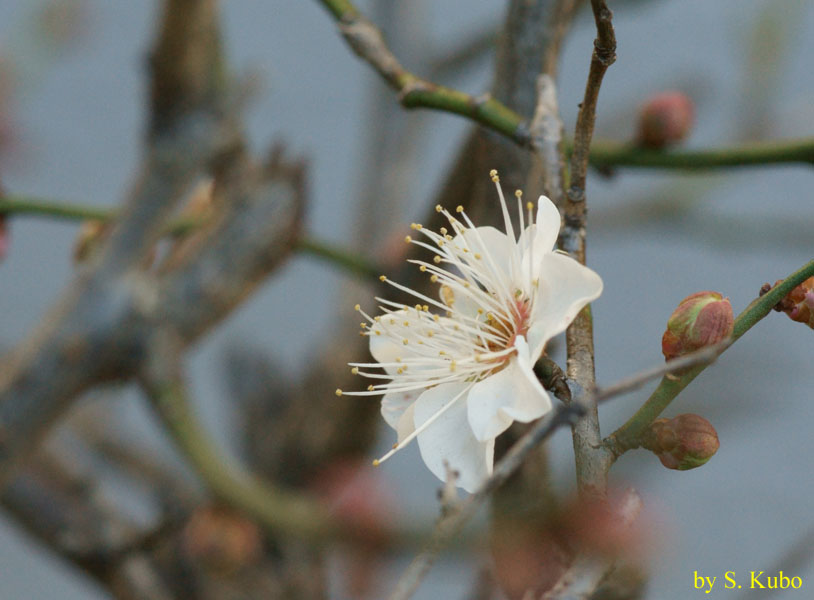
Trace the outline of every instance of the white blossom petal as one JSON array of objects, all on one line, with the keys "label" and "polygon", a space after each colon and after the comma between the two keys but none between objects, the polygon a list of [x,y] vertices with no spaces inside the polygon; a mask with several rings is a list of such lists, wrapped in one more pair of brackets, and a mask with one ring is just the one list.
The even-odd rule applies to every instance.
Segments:
[{"label": "white blossom petal", "polygon": [[556,253],[549,253],[544,256],[541,265],[536,297],[527,338],[531,350],[530,355],[533,362],[539,358],[546,342],[566,329],[582,308],[600,295],[603,288],[602,280],[594,271],[586,267],[567,255]]},{"label": "white blossom petal", "polygon": [[551,200],[545,196],[540,196],[538,200],[538,205],[535,223],[536,227],[536,234],[534,237],[534,254],[541,257],[543,253],[550,253],[554,247],[558,238],[561,222],[560,212]]},{"label": "white blossom petal", "polygon": [[[397,431],[405,428],[401,424],[404,415],[412,406],[420,394],[417,390],[408,392],[391,392],[387,394],[382,398],[381,407],[381,413],[384,419],[389,426]],[[405,436],[412,432],[412,429],[404,434]],[[407,422],[412,426],[412,419]],[[400,433],[399,437],[402,437]]]},{"label": "white blossom petal", "polygon": [[476,438],[483,441],[495,437],[507,429],[513,421],[529,422],[542,416],[551,409],[551,402],[546,392],[533,373],[529,355],[529,348],[522,336],[518,336],[515,345],[518,354],[512,358],[504,369],[475,384],[469,393],[467,403],[468,420]]},{"label": "white blossom petal", "polygon": [[[458,485],[471,493],[491,474],[493,462],[494,440],[478,441],[466,424],[466,393],[449,408],[416,437],[422,458],[429,469],[441,480],[447,479],[444,464],[445,459],[450,467],[459,473]],[[471,384],[464,382],[439,385],[424,392],[415,403],[415,425],[419,427],[444,407]]]}]

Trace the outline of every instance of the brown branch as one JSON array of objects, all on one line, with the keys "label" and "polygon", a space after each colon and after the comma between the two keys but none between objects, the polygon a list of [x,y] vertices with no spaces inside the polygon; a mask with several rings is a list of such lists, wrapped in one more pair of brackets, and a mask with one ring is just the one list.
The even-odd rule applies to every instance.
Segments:
[{"label": "brown branch", "polygon": [[[594,127],[598,94],[605,71],[615,60],[616,41],[611,22],[612,14],[603,0],[591,0],[597,31],[584,97],[578,114],[570,166],[570,185],[567,191],[564,209],[565,225],[560,236],[560,247],[575,256],[583,265],[586,261],[586,215],[585,186],[591,141]],[[607,484],[607,472],[612,461],[609,453],[601,447],[601,438],[596,405],[588,407],[586,416],[572,428],[578,484],[581,493],[603,495]],[[567,374],[578,389],[592,389],[595,379],[593,328],[590,307],[585,307],[566,331],[567,353]]]}]

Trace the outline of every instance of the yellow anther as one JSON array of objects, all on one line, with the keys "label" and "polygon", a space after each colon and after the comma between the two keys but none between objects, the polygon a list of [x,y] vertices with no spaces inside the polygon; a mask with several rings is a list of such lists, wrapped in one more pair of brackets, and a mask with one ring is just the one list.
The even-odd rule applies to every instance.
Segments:
[{"label": "yellow anther", "polygon": [[446,355],[445,351],[441,350],[439,352],[439,356],[443,356]]},{"label": "yellow anther", "polygon": [[409,321],[404,321],[403,323],[405,327],[409,326]]},{"label": "yellow anther", "polygon": [[381,321],[381,315],[376,315],[378,316],[374,317],[374,321],[379,322]]},{"label": "yellow anther", "polygon": [[379,278],[379,280],[383,282],[387,279],[385,275],[380,275]]},{"label": "yellow anther", "polygon": [[483,315],[484,312],[482,308],[478,308],[477,311],[478,315]]},{"label": "yellow anther", "polygon": [[452,241],[452,239],[453,239],[451,235],[446,235],[444,236],[447,241]]},{"label": "yellow anther", "polygon": [[435,208],[436,212],[438,212],[440,213],[443,209],[441,205],[439,203]]},{"label": "yellow anther", "polygon": [[445,227],[441,227],[440,230],[439,230],[442,235],[446,235],[448,232],[448,231]]},{"label": "yellow anther", "polygon": [[426,312],[430,311],[429,310],[429,306],[427,305],[423,305],[423,310]]},{"label": "yellow anther", "polygon": [[433,320],[436,322],[438,322],[440,319],[439,315],[435,314],[437,315],[433,315]]},{"label": "yellow anther", "polygon": [[396,324],[396,320],[392,318],[391,318],[389,322],[391,325],[395,325]]},{"label": "yellow anther", "polygon": [[477,253],[475,253],[474,256],[474,258],[480,260],[482,258],[481,254]]},{"label": "yellow anther", "polygon": [[450,371],[453,372],[456,370],[457,364],[455,360],[452,360],[450,363]]},{"label": "yellow anther", "polygon": [[423,224],[417,223],[415,229],[418,230],[422,230],[423,226],[421,225]]},{"label": "yellow anther", "polygon": [[427,268],[426,265],[420,265],[419,269],[420,269],[421,272],[426,272]]},{"label": "yellow anther", "polygon": [[378,459],[374,459],[372,462],[372,464],[374,467],[378,467],[380,465],[380,461]]},{"label": "yellow anther", "polygon": [[354,310],[359,311],[361,310],[360,304],[356,304],[354,307]]},{"label": "yellow anther", "polygon": [[359,371],[357,367],[355,367],[351,369],[351,373],[354,375],[358,375],[359,373]]},{"label": "yellow anther", "polygon": [[395,362],[400,363],[402,359],[400,357],[396,357],[395,360]]},{"label": "yellow anther", "polygon": [[411,236],[407,235],[406,237],[405,235],[404,241],[407,243],[411,243],[412,241],[412,240]]},{"label": "yellow anther", "polygon": [[518,199],[522,197],[523,193],[522,190],[518,189],[515,191],[515,195]]},{"label": "yellow anther", "polygon": [[378,330],[374,330],[375,335],[381,335],[381,332]]},{"label": "yellow anther", "polygon": [[421,311],[422,307],[421,304],[416,304],[415,307],[416,311]]},{"label": "yellow anther", "polygon": [[410,228],[414,230],[417,228],[417,224],[415,223],[411,223]]},{"label": "yellow anther", "polygon": [[462,205],[458,205],[456,208],[456,212],[458,213],[462,213],[464,211],[464,207]]},{"label": "yellow anther", "polygon": [[407,338],[404,338],[402,341],[403,345],[408,345],[409,341]]},{"label": "yellow anther", "polygon": [[403,368],[399,367],[397,370],[397,374],[402,374],[404,372]]},{"label": "yellow anther", "polygon": [[342,396],[343,393],[341,389],[337,388],[335,392],[336,396]]},{"label": "yellow anther", "polygon": [[440,256],[436,255],[433,259],[433,262],[437,263],[435,264],[440,264],[442,260]]},{"label": "yellow anther", "polygon": [[533,208],[533,203],[534,202],[528,201],[526,207],[527,205],[527,208],[530,212]]},{"label": "yellow anther", "polygon": [[431,331],[428,331],[426,335],[430,338],[434,336],[434,332],[430,330]]},{"label": "yellow anther", "polygon": [[492,169],[489,174],[491,178],[492,177],[496,177],[498,174],[497,170],[496,169]]},{"label": "yellow anther", "polygon": [[371,383],[367,388],[368,391],[374,391],[375,388],[374,387]]}]

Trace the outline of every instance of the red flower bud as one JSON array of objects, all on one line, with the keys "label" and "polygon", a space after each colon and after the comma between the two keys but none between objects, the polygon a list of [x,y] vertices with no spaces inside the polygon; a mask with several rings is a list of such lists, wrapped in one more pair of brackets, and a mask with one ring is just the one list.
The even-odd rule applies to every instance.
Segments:
[{"label": "red flower bud", "polygon": [[676,143],[685,139],[693,126],[694,118],[694,107],[692,101],[683,93],[676,91],[667,91],[649,97],[640,110],[637,137],[638,145],[649,148],[662,148]]},{"label": "red flower bud", "polygon": [[670,469],[687,470],[698,467],[706,463],[717,451],[719,447],[719,441],[716,430],[706,419],[694,414],[683,414],[670,419],[663,418],[655,420],[643,437],[642,446],[656,454],[664,466]]},{"label": "red flower bud", "polygon": [[716,292],[705,291],[693,294],[682,300],[669,319],[662,340],[662,350],[666,361],[723,341],[731,335],[734,327],[734,317],[729,299]]},{"label": "red flower bud", "polygon": [[[775,310],[785,312],[792,320],[803,323],[814,329],[814,276],[805,280],[792,290],[775,306]],[[766,283],[761,290],[761,296],[772,288]],[[777,285],[783,281],[778,280],[775,285]]]}]

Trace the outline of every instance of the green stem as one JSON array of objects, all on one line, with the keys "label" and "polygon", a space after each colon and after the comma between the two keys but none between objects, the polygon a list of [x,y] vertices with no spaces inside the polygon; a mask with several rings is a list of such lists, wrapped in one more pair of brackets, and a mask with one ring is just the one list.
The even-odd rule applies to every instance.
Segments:
[{"label": "green stem", "polygon": [[[606,439],[605,443],[618,455],[638,446],[642,435],[650,425],[669,405],[676,396],[709,365],[699,365],[677,376],[664,377],[656,389],[638,411],[625,423]],[[733,333],[731,338],[732,344],[741,337],[752,327],[769,313],[773,307],[795,287],[810,277],[814,276],[814,259],[790,275],[764,295],[757,298],[735,319]]]},{"label": "green stem", "polygon": [[[62,220],[76,221],[91,220],[110,221],[118,215],[116,210],[52,201],[31,197],[6,195],[0,198],[0,215],[49,217]],[[364,258],[318,240],[305,238],[300,240],[297,247],[300,252],[319,258],[344,269],[352,274],[367,278],[377,278],[382,271],[380,267]],[[190,233],[202,225],[201,219],[181,216],[170,222],[166,230],[166,235],[179,236]]]},{"label": "green stem", "polygon": [[5,195],[0,198],[0,215],[29,215],[51,217],[56,219],[71,220],[109,220],[115,216],[115,212],[109,209],[93,207],[84,205],[55,202],[32,197]]},{"label": "green stem", "polygon": [[788,163],[802,163],[814,167],[814,138],[807,138],[746,143],[738,146],[724,147],[706,150],[670,150],[664,151],[640,148],[632,145],[604,140],[597,140],[592,144],[589,161],[595,167],[600,168],[621,167],[696,170]]}]

